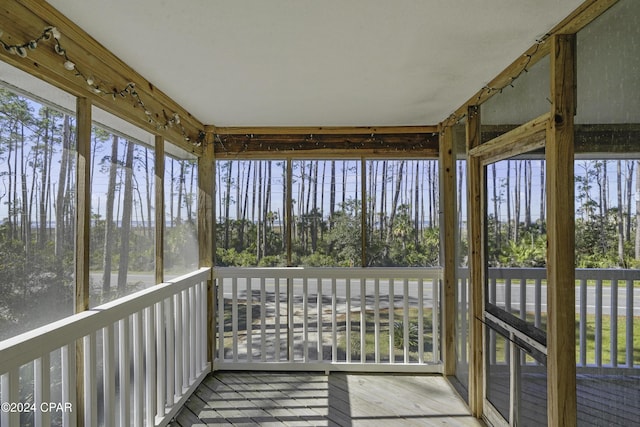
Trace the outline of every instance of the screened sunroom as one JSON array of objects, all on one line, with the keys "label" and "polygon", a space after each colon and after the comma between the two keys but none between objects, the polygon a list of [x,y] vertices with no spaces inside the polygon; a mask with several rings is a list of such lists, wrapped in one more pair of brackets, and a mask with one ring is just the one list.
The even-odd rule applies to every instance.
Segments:
[{"label": "screened sunroom", "polygon": [[0,10],[0,426],[383,425],[469,425],[632,426],[640,417],[640,6],[636,0],[539,1],[525,4],[494,0],[486,2],[203,2],[6,0]]}]

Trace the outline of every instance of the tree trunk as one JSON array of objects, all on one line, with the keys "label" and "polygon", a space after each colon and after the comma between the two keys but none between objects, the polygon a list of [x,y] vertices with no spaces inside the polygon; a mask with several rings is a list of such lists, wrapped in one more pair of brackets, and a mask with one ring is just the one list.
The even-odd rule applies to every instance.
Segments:
[{"label": "tree trunk", "polygon": [[624,221],[622,198],[622,179],[621,160],[617,160],[617,191],[618,211],[617,219],[618,241],[618,261],[620,266],[623,267],[625,263],[624,258],[624,238],[623,219]]},{"label": "tree trunk", "polygon": [[520,161],[516,161],[515,166],[515,183],[514,206],[514,242],[518,242],[520,237],[519,230],[519,224],[521,209],[521,196],[522,164]]},{"label": "tree trunk", "polygon": [[405,162],[404,160],[400,162],[396,182],[391,212],[389,221],[389,225],[387,231],[387,237],[386,241],[388,245],[391,240],[395,218],[397,210],[398,201],[402,184],[403,178],[403,171]]},{"label": "tree trunk", "polygon": [[491,165],[492,172],[493,192],[494,196],[493,203],[495,219],[494,233],[495,235],[494,237],[497,248],[500,248],[501,243],[500,238],[501,229],[499,205],[500,194],[498,192],[496,171],[496,167],[495,163]]},{"label": "tree trunk", "polygon": [[239,251],[244,249],[244,236],[247,220],[247,211],[249,191],[249,185],[252,169],[253,162],[249,160],[248,165],[248,169],[246,175],[245,188],[243,205],[241,217],[241,223],[239,229]]},{"label": "tree trunk", "polygon": [[640,160],[636,160],[636,219],[635,242],[635,259],[640,261]]},{"label": "tree trunk", "polygon": [[631,235],[631,228],[632,216],[631,209],[632,197],[633,175],[634,167],[635,163],[630,160],[626,161],[627,165],[626,188],[626,196],[625,225],[625,241],[630,243]]},{"label": "tree trunk", "polygon": [[55,207],[56,230],[55,249],[56,258],[61,266],[64,245],[65,227],[65,221],[66,187],[68,171],[70,164],[70,150],[71,146],[70,123],[70,119],[68,115],[64,115],[63,122],[63,136],[62,141],[63,147],[59,173],[57,193]]},{"label": "tree trunk", "polygon": [[[49,165],[49,154],[52,150],[49,134],[49,108],[44,108],[42,109],[44,116],[43,121],[44,126],[43,141],[42,147],[43,153],[42,159],[43,163],[42,166],[41,183],[39,205],[39,222],[38,245],[40,249],[44,249],[45,244],[47,240],[47,231],[48,227],[47,220],[47,197],[49,189],[50,178]],[[34,174],[34,183],[35,181],[35,172]],[[36,163],[38,162],[34,162],[34,168]]]},{"label": "tree trunk", "polygon": [[[419,197],[420,193],[419,188],[419,180],[420,166],[421,162],[417,161],[415,163],[414,192],[414,199],[413,203],[414,215],[414,244],[417,251],[419,244],[420,229],[419,214]],[[457,207],[460,208],[460,203]]]},{"label": "tree trunk", "polygon": [[144,166],[145,173],[146,191],[147,215],[148,220],[147,235],[150,238],[154,238],[154,228],[152,220],[153,216],[152,217],[153,204],[152,206],[154,190],[154,181],[151,179],[149,163],[149,153],[147,148],[145,146],[144,153],[145,157]]},{"label": "tree trunk", "polygon": [[112,260],[113,244],[116,225],[114,221],[114,207],[116,180],[118,164],[118,149],[119,141],[117,136],[113,134],[110,160],[109,177],[107,193],[105,220],[105,232],[103,254],[103,274],[102,278],[103,288],[103,294],[109,293],[111,289],[111,280]]},{"label": "tree trunk", "polygon": [[133,199],[132,185],[133,165],[133,152],[134,146],[133,142],[128,141],[125,164],[125,183],[121,232],[120,258],[118,274],[118,290],[122,291],[126,287],[129,264],[129,243],[131,224],[131,218]]},{"label": "tree trunk", "polygon": [[546,219],[545,206],[545,162],[540,160],[540,216],[541,222],[546,222],[545,217]]},{"label": "tree trunk", "polygon": [[525,226],[528,231],[531,225],[531,207],[532,185],[532,175],[531,160],[527,160],[524,165],[525,167],[524,171],[525,183],[525,187],[524,191],[525,197]]},{"label": "tree trunk", "polygon": [[506,180],[505,179],[506,193],[507,220],[507,241],[510,241],[512,239],[511,204],[511,185],[510,181],[511,171],[511,161],[507,161]]},{"label": "tree trunk", "polygon": [[265,181],[263,210],[262,243],[262,253],[263,257],[268,255],[268,246],[267,242],[268,234],[268,229],[267,225],[270,214],[271,182],[272,178],[271,169],[271,161],[265,161],[265,173],[266,177]]},{"label": "tree trunk", "polygon": [[333,222],[335,210],[336,198],[336,173],[335,160],[331,160],[331,165],[330,190],[330,214],[329,229],[331,230],[333,227]]}]

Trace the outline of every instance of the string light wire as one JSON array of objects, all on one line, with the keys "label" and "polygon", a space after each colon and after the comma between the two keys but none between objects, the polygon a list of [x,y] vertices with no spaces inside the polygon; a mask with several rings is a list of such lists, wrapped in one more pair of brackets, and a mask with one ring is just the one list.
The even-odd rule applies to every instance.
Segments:
[{"label": "string light wire", "polygon": [[155,119],[157,115],[148,108],[136,89],[135,82],[130,82],[122,89],[106,89],[107,85],[99,81],[92,75],[82,71],[70,57],[60,41],[62,36],[59,30],[53,26],[44,27],[43,32],[37,37],[21,44],[10,44],[1,39],[4,32],[0,31],[0,46],[8,53],[26,59],[28,52],[37,49],[40,43],[53,39],[54,45],[54,51],[64,59],[63,67],[85,81],[90,91],[96,95],[111,96],[114,101],[119,98],[131,97],[134,101],[136,106],[140,107],[145,114],[147,122],[159,131],[166,130],[170,128],[177,128],[186,142],[190,142],[196,146],[201,146],[205,138],[205,131],[199,131],[196,141],[192,141],[181,122],[178,112],[168,113],[162,110],[163,121]]}]

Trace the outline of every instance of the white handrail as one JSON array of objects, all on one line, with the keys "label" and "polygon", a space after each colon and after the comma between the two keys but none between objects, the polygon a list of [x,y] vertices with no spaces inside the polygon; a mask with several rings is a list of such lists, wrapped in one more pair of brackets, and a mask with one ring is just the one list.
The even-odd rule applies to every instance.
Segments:
[{"label": "white handrail", "polygon": [[[197,342],[201,343],[207,328],[207,284],[212,269],[204,268],[191,273],[149,288],[0,342],[0,372],[3,403],[20,403],[19,389],[20,373],[26,364],[34,362],[36,392],[34,396],[35,418],[37,422],[47,422],[51,416],[38,406],[48,404],[49,394],[40,390],[50,390],[50,353],[60,351],[61,356],[62,388],[61,403],[68,406],[61,417],[64,426],[76,426],[76,411],[82,409],[84,413],[83,425],[95,425],[98,421],[98,394],[103,408],[103,424],[112,426],[116,420],[130,420],[132,408],[134,425],[165,426],[205,375],[211,370],[206,358],[206,345],[192,346]],[[76,342],[83,342],[84,384],[83,408],[77,408],[76,383]],[[1,415],[2,425],[16,425],[21,421],[19,412],[3,411]],[[175,354],[190,346],[189,357],[172,366]],[[166,316],[180,312],[179,306],[183,303],[182,312],[189,315],[182,318]],[[181,369],[186,366],[188,375],[182,378],[176,370]],[[117,376],[119,385],[117,394],[115,383]],[[133,404],[128,403],[133,393]],[[134,375],[128,374],[132,366]]]}]

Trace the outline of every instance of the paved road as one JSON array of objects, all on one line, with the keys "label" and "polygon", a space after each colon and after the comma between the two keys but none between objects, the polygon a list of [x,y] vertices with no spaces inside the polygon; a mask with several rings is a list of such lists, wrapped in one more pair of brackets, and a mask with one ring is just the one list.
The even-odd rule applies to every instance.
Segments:
[{"label": "paved road", "polygon": [[[150,273],[128,273],[128,282],[140,283],[150,287],[154,282],[154,276]],[[624,286],[618,288],[618,316],[627,315],[627,290]],[[587,286],[587,314],[596,314],[596,286]],[[602,313],[608,316],[611,312],[611,301],[612,289],[608,287],[602,287]],[[526,311],[533,312],[535,307],[535,284],[526,284]],[[511,288],[511,305],[513,309],[519,309],[521,288],[519,284],[513,284]],[[379,285],[379,293],[382,307],[388,306],[389,284],[385,281],[381,281]],[[502,282],[495,285],[498,306],[504,306],[505,296],[505,286]],[[640,289],[636,288],[633,292],[633,308],[634,316],[640,316]],[[361,289],[360,285],[352,282],[350,294],[352,301],[356,301],[355,307],[359,304]],[[336,280],[337,296],[342,300],[346,299],[346,280]],[[413,280],[408,282],[410,301],[418,301],[417,281]],[[433,290],[430,281],[425,281],[424,293],[423,298],[426,303],[430,303],[433,298]],[[293,290],[295,296],[303,296],[303,279],[296,279],[293,283]],[[373,303],[374,293],[374,283],[368,283],[365,289],[368,304]],[[90,276],[94,286],[99,288],[102,279],[101,272],[91,272]],[[403,286],[400,280],[394,287],[394,294],[396,298],[396,305],[403,294]],[[309,281],[307,288],[308,295],[313,296],[314,301],[317,291],[316,281]],[[541,286],[541,310],[546,313],[546,286]],[[265,284],[266,292],[272,294],[276,291],[273,279],[266,279]],[[322,290],[324,298],[331,297],[331,283],[325,283]],[[246,286],[243,281],[239,281],[238,290],[241,297],[246,296]],[[576,311],[580,310],[580,287],[576,285]],[[260,287],[259,283],[254,283],[252,287],[254,298],[259,298]],[[231,286],[225,286],[224,293],[225,298],[232,298]],[[280,292],[283,296],[282,302],[286,293],[285,286],[281,283]],[[117,273],[112,273],[112,283],[117,284]]]},{"label": "paved road", "polygon": [[[617,303],[618,315],[627,315],[627,292],[626,287],[618,288],[618,298]],[[596,314],[596,286],[587,286],[587,314]],[[611,287],[602,287],[602,314],[607,315],[611,314]],[[526,286],[525,303],[527,311],[533,312],[535,308],[535,285],[531,284]],[[521,289],[519,285],[512,285],[511,292],[511,307],[517,310],[520,306],[520,299]],[[389,292],[389,286],[387,282],[381,282],[379,286],[379,293],[383,308],[387,304]],[[633,289],[633,306],[634,316],[640,316],[640,289]],[[346,299],[346,280],[336,280],[336,295],[341,299]],[[505,306],[505,284],[497,284],[496,293],[498,305]],[[418,301],[417,281],[409,281],[409,293],[410,301]],[[361,285],[352,283],[350,293],[352,300],[360,301]],[[432,302],[433,292],[430,282],[425,282],[424,295],[424,302]],[[303,295],[303,284],[301,279],[294,280],[293,287],[294,295],[299,296]],[[368,303],[372,303],[375,293],[374,285],[370,282],[365,289]],[[314,281],[307,284],[307,294],[315,298],[317,291],[317,285]],[[542,286],[540,290],[541,294],[541,310],[546,313],[546,287]],[[403,295],[403,285],[399,281],[394,287],[394,293],[396,300]],[[273,294],[275,290],[274,280],[265,280],[265,292]],[[327,283],[323,285],[322,293],[325,298],[331,296],[331,285]],[[576,311],[580,311],[580,287],[576,285]],[[246,286],[243,282],[239,282],[238,287],[239,296],[244,297],[246,293]],[[259,283],[253,283],[252,290],[255,298],[259,298],[260,287]],[[225,298],[233,298],[231,286],[225,286],[224,293]],[[284,299],[285,287],[281,284],[279,289]]]}]

